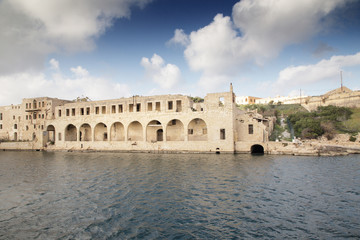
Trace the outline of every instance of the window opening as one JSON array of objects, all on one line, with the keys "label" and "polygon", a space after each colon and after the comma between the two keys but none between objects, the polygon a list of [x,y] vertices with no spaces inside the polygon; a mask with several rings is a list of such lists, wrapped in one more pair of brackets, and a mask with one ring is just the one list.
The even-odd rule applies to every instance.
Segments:
[{"label": "window opening", "polygon": [[152,102],[148,102],[148,106],[147,109],[148,111],[152,111]]},{"label": "window opening", "polygon": [[173,101],[168,101],[168,110],[172,110],[173,108]]},{"label": "window opening", "polygon": [[161,110],[161,106],[160,102],[156,102],[155,106],[156,110],[156,111],[160,111]]},{"label": "window opening", "polygon": [[248,125],[248,130],[249,134],[253,134],[253,125],[251,124]]},{"label": "window opening", "polygon": [[136,111],[139,112],[141,111],[141,103],[137,103],[136,106]]},{"label": "window opening", "polygon": [[225,129],[220,129],[220,138],[221,140],[225,140]]}]

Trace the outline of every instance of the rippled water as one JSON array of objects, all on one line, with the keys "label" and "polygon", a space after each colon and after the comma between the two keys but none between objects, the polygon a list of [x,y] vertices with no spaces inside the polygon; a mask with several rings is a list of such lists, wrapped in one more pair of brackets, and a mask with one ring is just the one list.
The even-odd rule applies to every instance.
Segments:
[{"label": "rippled water", "polygon": [[227,239],[272,238],[281,239],[298,238],[307,239],[360,238],[360,156],[335,157],[254,156],[248,155],[216,154],[159,154],[95,153],[0,152],[0,239]]}]

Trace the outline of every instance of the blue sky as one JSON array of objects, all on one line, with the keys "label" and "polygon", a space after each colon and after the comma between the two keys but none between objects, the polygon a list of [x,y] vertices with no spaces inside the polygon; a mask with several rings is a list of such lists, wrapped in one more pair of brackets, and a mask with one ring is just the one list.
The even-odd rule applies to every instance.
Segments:
[{"label": "blue sky", "polygon": [[302,88],[302,94],[319,95],[340,86],[340,71],[342,71],[344,84],[354,90],[360,89],[360,0],[324,0],[302,1],[274,0],[263,1],[247,0],[191,0],[79,0],[75,2],[70,0],[0,0],[0,85],[0,105],[20,103],[22,98],[44,96],[73,99],[79,96],[87,96],[93,100],[125,97],[134,95],[179,94],[203,96],[208,92],[229,91],[229,82],[233,83],[235,93],[239,96],[246,95],[265,97],[279,95],[297,95]]}]

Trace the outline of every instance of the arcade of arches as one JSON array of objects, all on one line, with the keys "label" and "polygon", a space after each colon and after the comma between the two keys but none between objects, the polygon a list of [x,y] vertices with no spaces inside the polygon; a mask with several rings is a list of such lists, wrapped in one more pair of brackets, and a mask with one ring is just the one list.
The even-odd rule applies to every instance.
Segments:
[{"label": "arcade of arches", "polygon": [[[149,142],[168,141],[185,141],[186,137],[188,141],[207,141],[207,124],[203,119],[195,118],[190,121],[186,130],[186,132],[182,121],[178,119],[172,119],[164,126],[159,120],[151,120],[146,126],[146,130],[140,122],[136,121],[131,122],[126,129],[124,125],[120,122],[115,122],[109,127],[105,124],[101,122],[96,124],[94,128],[89,123],[84,123],[78,128],[72,124],[67,125],[64,132],[64,141],[141,141],[145,140]],[[49,135],[49,140],[55,141],[55,127],[50,124],[47,128]],[[146,135],[146,139],[144,139],[144,134]]]}]

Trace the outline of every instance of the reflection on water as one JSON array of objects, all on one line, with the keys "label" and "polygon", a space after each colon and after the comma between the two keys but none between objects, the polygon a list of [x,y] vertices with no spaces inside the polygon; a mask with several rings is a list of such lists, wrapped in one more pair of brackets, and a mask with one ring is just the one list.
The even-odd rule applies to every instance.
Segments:
[{"label": "reflection on water", "polygon": [[340,238],[360,238],[360,156],[356,155],[345,157],[327,157],[261,156],[222,154],[160,154],[92,153],[0,152],[0,239],[142,239],[177,238],[181,239],[270,238],[284,239],[291,238],[319,238],[323,239]]}]

